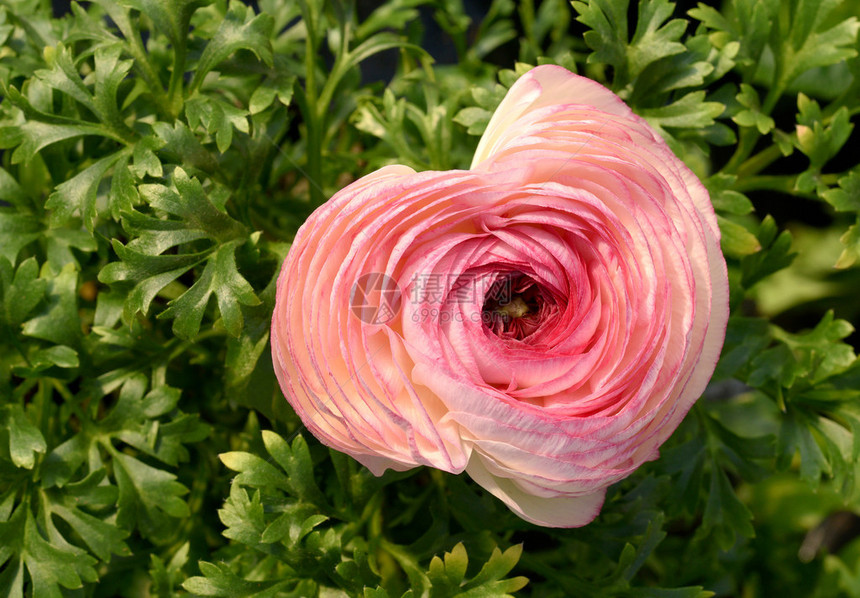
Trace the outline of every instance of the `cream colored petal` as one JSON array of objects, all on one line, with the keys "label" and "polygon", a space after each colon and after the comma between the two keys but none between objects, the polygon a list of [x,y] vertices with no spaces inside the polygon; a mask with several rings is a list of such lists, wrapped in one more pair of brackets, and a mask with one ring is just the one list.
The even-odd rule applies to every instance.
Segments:
[{"label": "cream colored petal", "polygon": [[593,493],[579,496],[560,495],[553,497],[540,497],[526,492],[510,479],[496,476],[489,472],[480,454],[474,451],[466,470],[472,479],[506,504],[512,511],[525,520],[544,527],[572,528],[585,526],[596,518],[600,511],[605,497],[605,488]]},{"label": "cream colored petal", "polygon": [[562,67],[554,65],[544,65],[534,68],[515,82],[493,115],[480,141],[471,165],[472,169],[493,155],[497,149],[504,146],[507,141],[522,134],[523,130],[519,125],[534,111],[553,106],[574,104],[591,106],[606,113],[627,117],[634,115],[629,107],[612,92],[598,83],[587,78],[574,74]]}]

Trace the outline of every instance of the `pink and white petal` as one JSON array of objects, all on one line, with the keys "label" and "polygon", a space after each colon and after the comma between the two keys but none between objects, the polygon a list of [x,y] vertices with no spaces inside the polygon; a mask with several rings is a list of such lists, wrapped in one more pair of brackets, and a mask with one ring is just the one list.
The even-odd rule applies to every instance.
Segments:
[{"label": "pink and white petal", "polygon": [[625,117],[633,116],[632,111],[624,102],[608,89],[596,82],[572,73],[562,67],[553,65],[543,65],[533,69],[517,80],[494,113],[480,141],[471,165],[472,169],[493,155],[498,148],[502,147],[510,140],[524,133],[518,122],[526,119],[530,113],[552,106],[575,104],[591,106],[603,112]]},{"label": "pink and white petal", "polygon": [[605,488],[592,493],[577,496],[565,495],[541,497],[525,492],[511,479],[495,476],[489,472],[482,456],[474,451],[466,470],[474,481],[505,503],[511,510],[524,520],[545,527],[572,528],[585,526],[596,518],[600,511],[605,497]]}]

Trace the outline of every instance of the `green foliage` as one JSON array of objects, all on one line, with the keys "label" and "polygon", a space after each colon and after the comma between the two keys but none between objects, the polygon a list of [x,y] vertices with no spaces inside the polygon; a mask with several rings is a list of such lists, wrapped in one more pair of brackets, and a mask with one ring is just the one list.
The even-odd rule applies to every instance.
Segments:
[{"label": "green foliage", "polygon": [[[199,0],[98,0],[73,4],[70,15],[55,16],[44,0],[9,0],[0,13],[0,596],[352,596],[366,598],[564,596],[857,595],[858,543],[801,565],[797,550],[810,527],[837,509],[857,510],[856,470],[860,461],[860,369],[855,350],[860,251],[860,172],[855,153],[860,75],[857,0],[739,0],[701,4],[685,13],[671,0],[494,0],[483,15],[471,14],[460,0],[390,0],[366,13],[352,2]],[[509,86],[534,64],[557,63],[608,85],[665,137],[670,146],[705,182],[718,215],[731,286],[731,321],[714,381],[658,458],[610,489],[601,517],[581,530],[550,530],[527,525],[467,479],[424,469],[376,478],[358,464],[301,434],[301,424],[280,393],[267,352],[275,281],[290,240],[309,213],[342,186],[384,163],[405,163],[419,170],[468,168],[477,141]],[[437,34],[457,53],[457,64],[439,65],[421,15],[435,19]],[[398,67],[390,82],[374,82],[370,60],[388,59]],[[795,221],[809,213],[819,228]]]}]

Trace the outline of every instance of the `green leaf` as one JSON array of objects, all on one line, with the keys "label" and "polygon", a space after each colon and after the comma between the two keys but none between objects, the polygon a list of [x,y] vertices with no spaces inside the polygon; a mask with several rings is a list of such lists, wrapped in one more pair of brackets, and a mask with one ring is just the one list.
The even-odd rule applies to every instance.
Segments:
[{"label": "green leaf", "polygon": [[250,546],[255,546],[262,542],[262,535],[266,528],[264,511],[259,490],[254,492],[253,497],[249,496],[247,490],[239,484],[233,484],[230,488],[230,494],[222,509],[218,513],[222,523],[228,528],[223,532],[226,537]]},{"label": "green leaf", "polygon": [[109,284],[125,281],[137,282],[125,302],[124,318],[127,322],[137,313],[146,314],[153,299],[168,284],[205,259],[207,253],[172,255],[153,255],[137,251],[114,240],[113,245],[115,251],[122,261],[112,262],[106,265],[99,274],[99,281]]},{"label": "green leaf", "polygon": [[759,241],[754,234],[750,232],[743,226],[732,221],[718,214],[717,218],[721,233],[720,245],[725,255],[735,258],[741,258],[759,251],[761,248]]},{"label": "green leaf", "polygon": [[159,31],[167,35],[174,48],[184,47],[189,29],[189,23],[192,15],[199,7],[207,5],[211,0],[126,0],[126,3],[136,8],[153,21]]},{"label": "green leaf", "polygon": [[216,207],[207,196],[200,182],[195,178],[190,178],[182,168],[176,168],[173,173],[173,181],[176,191],[162,185],[139,185],[141,197],[153,207],[179,217],[186,223],[186,228],[203,231],[208,236],[220,242],[226,242],[244,236],[245,230],[241,224]]},{"label": "green leaf", "polygon": [[[89,514],[78,508],[78,503],[82,497],[68,493],[63,495],[61,502],[53,503],[50,508],[51,512],[66,522],[78,535],[95,555],[103,561],[109,561],[112,554],[124,556],[130,555],[130,551],[123,540],[129,533],[119,528],[111,521],[106,521]],[[78,490],[72,487],[73,492]]]},{"label": "green leaf", "polygon": [[[292,592],[286,593],[286,587],[295,584],[295,580],[255,581],[248,581],[238,576],[230,570],[229,566],[223,563],[215,564],[200,560],[199,565],[202,576],[192,577],[183,582],[182,587],[195,595],[231,598],[253,598],[298,597],[304,595]],[[308,591],[306,584],[300,591]]]},{"label": "green leaf", "polygon": [[742,83],[740,87],[741,91],[736,97],[737,102],[748,109],[739,112],[731,118],[734,122],[743,127],[751,127],[755,126],[762,135],[766,134],[774,128],[775,124],[773,119],[761,111],[761,106],[757,92],[752,86]]},{"label": "green leaf", "polygon": [[[166,219],[133,212],[126,214],[123,220],[124,227],[136,237],[125,246],[114,239],[113,248],[122,261],[108,264],[99,274],[99,280],[110,285],[126,281],[136,283],[125,303],[124,318],[127,322],[137,313],[146,313],[155,296],[167,285],[196,265],[205,263],[203,271],[191,289],[174,299],[159,317],[166,318],[175,317],[174,330],[181,336],[190,337],[196,335],[210,296],[215,293],[225,327],[235,337],[241,332],[243,321],[240,305],[255,306],[259,301],[248,283],[238,272],[235,261],[235,252],[241,238],[247,238],[244,227],[213,204],[197,179],[189,178],[185,171],[177,167],[172,175],[176,191],[163,185],[147,184],[139,186],[141,198],[153,208],[179,218]],[[209,238],[215,245],[200,252],[165,254],[166,249],[203,238]]]},{"label": "green leaf", "polygon": [[829,189],[821,194],[821,197],[838,211],[849,211],[860,212],[860,170],[855,169],[838,179],[838,188]]},{"label": "green leaf", "polygon": [[738,497],[724,471],[714,464],[711,469],[710,484],[702,524],[696,535],[702,537],[709,533],[713,533],[716,541],[721,550],[725,551],[730,549],[735,543],[738,536],[750,538],[755,537],[755,531],[751,523],[752,515],[749,509]]},{"label": "green leaf", "polygon": [[129,160],[128,156],[124,156],[117,161],[114,168],[109,195],[110,212],[111,216],[114,220],[120,220],[121,216],[125,214],[130,213],[140,200],[136,185],[135,186],[136,179],[129,165]]},{"label": "green leaf", "polygon": [[729,320],[726,332],[726,338],[723,351],[713,377],[717,380],[734,377],[744,368],[748,367],[752,360],[770,345],[771,339],[767,321],[762,319],[742,317],[734,314]]},{"label": "green leaf", "polygon": [[454,546],[451,552],[444,553],[444,561],[435,555],[429,565],[428,576],[433,586],[433,592],[441,594],[446,590],[452,593],[454,588],[459,588],[464,579],[468,563],[468,556],[465,548],[461,542]]},{"label": "green leaf", "polygon": [[0,126],[0,147],[11,147],[18,146],[11,156],[11,164],[29,163],[37,153],[46,147],[60,141],[90,135],[104,136],[104,131],[98,127],[86,124],[64,124],[40,122],[36,120],[29,120],[12,128]]},{"label": "green leaf", "polygon": [[138,179],[142,180],[148,175],[159,179],[163,175],[163,170],[161,162],[154,152],[162,147],[164,143],[162,140],[155,136],[150,135],[140,140],[134,145],[133,156],[133,162],[130,168],[131,173]]},{"label": "green leaf", "polygon": [[[5,201],[18,206],[23,206],[28,202],[27,197],[20,185],[8,171],[0,166],[0,201]],[[2,243],[0,243],[0,247],[3,247]]]},{"label": "green leaf", "polygon": [[40,430],[29,419],[20,405],[15,404],[6,406],[6,421],[9,437],[9,449],[12,462],[17,467],[22,467],[26,469],[33,469],[37,453],[45,454],[47,447],[45,440]]},{"label": "green leaf", "polygon": [[787,231],[783,231],[777,236],[777,226],[772,217],[767,216],[762,221],[756,235],[763,250],[744,257],[742,261],[742,278],[741,283],[743,287],[748,289],[764,278],[790,265],[796,254],[791,252],[791,234]]},{"label": "green leaf", "polygon": [[84,582],[94,582],[97,578],[96,571],[92,568],[96,561],[82,550],[67,544],[62,548],[55,546],[53,542],[42,535],[32,514],[25,504],[19,504],[10,518],[0,523],[0,563],[13,555],[17,556],[6,568],[16,573],[6,580],[10,595],[23,596],[23,568],[27,568],[32,588],[32,595],[49,598],[61,598],[63,593],[60,587],[72,590],[83,587]]},{"label": "green leaf", "polygon": [[814,488],[819,486],[822,475],[832,473],[831,465],[813,435],[812,427],[808,419],[798,412],[793,411],[783,421],[780,432],[780,450],[784,467],[797,452],[800,457],[800,477]]},{"label": "green leaf", "polygon": [[798,97],[798,106],[800,111],[796,128],[796,147],[810,159],[810,170],[818,171],[832,158],[837,154],[847,141],[853,129],[848,109],[844,106],[838,109],[826,125],[817,103],[801,93]]},{"label": "green leaf", "polygon": [[237,337],[241,333],[244,321],[240,305],[253,306],[260,302],[249,283],[238,273],[235,261],[235,244],[227,244],[222,246],[209,258],[203,271],[191,288],[179,298],[170,302],[168,308],[158,316],[162,318],[174,318],[173,330],[179,337],[192,338],[198,333],[205,309],[212,294],[216,296],[219,309],[225,327],[232,336]]},{"label": "green leaf", "polygon": [[523,545],[519,544],[510,547],[503,552],[495,547],[490,558],[483,566],[477,575],[464,585],[463,589],[468,591],[460,595],[464,597],[473,597],[494,595],[488,590],[497,590],[501,593],[516,591],[525,586],[529,582],[526,578],[520,577],[504,580],[503,579],[513,568],[518,562],[523,550]]},{"label": "green leaf", "polygon": [[274,21],[271,15],[263,13],[255,16],[253,8],[236,1],[231,1],[230,6],[217,32],[204,49],[190,86],[190,90],[197,90],[206,76],[213,68],[239,49],[247,49],[254,53],[258,59],[271,67],[273,63],[272,49],[270,42]]},{"label": "green leaf", "polygon": [[679,41],[686,28],[686,22],[681,19],[668,20],[673,13],[674,5],[668,0],[641,0],[638,5],[637,20],[632,39],[628,40],[628,10],[629,0],[591,0],[587,2],[575,1],[572,6],[580,14],[576,19],[592,29],[584,34],[585,43],[594,51],[588,58],[588,63],[605,63],[615,68],[614,85],[615,90],[622,90],[637,78],[646,67],[660,60],[685,52],[685,46]]},{"label": "green leaf", "polygon": [[176,476],[167,472],[148,465],[126,454],[113,451],[114,472],[119,490],[119,504],[118,522],[125,527],[137,526],[146,537],[162,534],[176,523],[172,519],[189,517],[188,505],[181,498],[188,490],[176,480]]},{"label": "green leaf", "polygon": [[125,123],[118,107],[117,94],[120,85],[126,77],[133,65],[133,60],[119,60],[123,47],[117,43],[109,46],[102,46],[97,49],[94,56],[95,72],[95,80],[93,98],[93,107],[100,120],[113,128],[120,134],[132,134]]},{"label": "green leaf", "polygon": [[775,50],[782,53],[785,66],[784,81],[790,82],[809,69],[830,65],[857,56],[856,43],[857,35],[860,25],[856,16],[842,20],[834,25],[828,17],[840,3],[839,0],[798,0],[793,7],[791,25],[787,36],[782,39],[782,49]]},{"label": "green leaf", "polygon": [[715,210],[741,216],[749,214],[753,211],[753,206],[749,199],[744,195],[731,189],[737,179],[735,175],[715,174],[704,181],[708,189]]},{"label": "green leaf", "polygon": [[44,207],[55,211],[55,220],[61,222],[67,220],[74,214],[80,215],[87,229],[92,232],[95,226],[98,215],[96,206],[97,194],[100,183],[109,169],[128,153],[122,151],[110,155],[97,161],[72,178],[58,185],[55,190],[49,197]]},{"label": "green leaf", "polygon": [[273,466],[262,459],[252,454],[243,452],[228,452],[218,456],[227,468],[240,473],[234,480],[235,484],[246,485],[257,488],[269,486],[286,490],[291,487],[288,479]]},{"label": "green leaf", "polygon": [[90,91],[84,83],[74,64],[69,51],[64,44],[59,44],[54,47],[47,47],[44,52],[45,60],[50,68],[35,71],[35,75],[47,85],[74,99],[93,112],[97,111]]},{"label": "green leaf", "polygon": [[740,66],[744,67],[745,81],[749,82],[761,59],[762,54],[770,39],[780,6],[779,0],[735,0],[726,15],[721,14],[718,10],[701,2],[697,7],[689,11],[689,15],[699,20],[711,29],[721,32],[730,41],[738,44],[737,61]]},{"label": "green leaf", "polygon": [[477,107],[468,107],[459,111],[455,116],[453,121],[466,127],[468,134],[477,136],[482,135],[492,115],[490,111]]},{"label": "green leaf", "polygon": [[14,328],[21,324],[42,299],[47,287],[47,281],[38,277],[39,268],[35,258],[30,258],[22,262],[12,276],[12,266],[0,257],[0,301],[3,307],[2,318],[9,326]]},{"label": "green leaf", "polygon": [[258,114],[270,106],[277,96],[282,105],[289,106],[291,102],[293,94],[293,90],[296,79],[294,76],[285,76],[279,75],[275,77],[267,77],[260,86],[255,89],[249,100],[248,110],[251,115]]},{"label": "green leaf", "polygon": [[860,261],[860,216],[856,221],[839,239],[845,247],[835,265],[836,268],[848,268]]},{"label": "green leaf", "polygon": [[271,456],[286,473],[292,493],[301,499],[321,507],[326,505],[326,500],[315,482],[313,465],[308,447],[302,435],[296,436],[291,446],[280,436],[270,431],[262,431],[264,445]]},{"label": "green leaf", "polygon": [[24,323],[23,331],[25,335],[64,345],[74,346],[78,343],[82,333],[80,320],[77,307],[77,289],[78,275],[75,264],[67,264],[59,274],[53,276],[43,267],[41,278],[46,279],[46,291],[47,301],[40,313]]},{"label": "green leaf", "polygon": [[718,102],[704,101],[705,91],[697,91],[689,93],[678,100],[666,106],[640,110],[639,114],[655,127],[660,128],[666,127],[673,128],[701,128],[706,127],[714,123],[714,119],[724,111],[724,105]]},{"label": "green leaf", "polygon": [[356,38],[364,39],[376,32],[385,29],[404,30],[408,24],[415,20],[420,15],[415,8],[423,4],[422,0],[397,0],[379,5],[359,26],[356,31]]},{"label": "green leaf", "polygon": [[42,227],[38,219],[29,214],[18,212],[13,209],[0,206],[0,256],[12,264],[16,263],[17,257],[21,249],[39,238]]}]

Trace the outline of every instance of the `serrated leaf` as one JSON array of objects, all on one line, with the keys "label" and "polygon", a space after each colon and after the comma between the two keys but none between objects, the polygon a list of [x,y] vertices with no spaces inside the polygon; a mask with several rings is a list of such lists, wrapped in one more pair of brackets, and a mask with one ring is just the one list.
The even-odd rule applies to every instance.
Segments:
[{"label": "serrated leaf", "polygon": [[829,189],[820,196],[838,211],[851,211],[860,212],[860,170],[853,170],[847,175],[839,178],[838,183],[838,188]]},{"label": "serrated leaf", "polygon": [[135,177],[130,168],[128,156],[124,156],[117,161],[114,168],[109,195],[109,201],[111,217],[115,220],[119,220],[123,214],[131,212],[136,204],[139,202],[139,195],[137,191]]},{"label": "serrated leaf", "polygon": [[719,31],[727,35],[729,39],[738,44],[737,62],[747,69],[756,69],[762,54],[769,41],[772,30],[779,11],[779,2],[775,0],[738,0],[732,4],[732,10],[726,15],[721,14],[717,9],[700,2],[696,8],[690,10],[689,14],[713,30]]},{"label": "serrated leaf", "polygon": [[51,87],[63,93],[79,102],[91,111],[96,112],[91,92],[84,83],[74,64],[69,51],[64,44],[59,44],[53,47],[47,47],[44,51],[45,60],[50,68],[35,71],[35,76]]},{"label": "serrated leaf", "polygon": [[258,87],[253,92],[249,100],[249,113],[252,115],[257,114],[270,106],[277,96],[282,105],[289,106],[291,102],[295,80],[295,76],[279,76],[274,78],[269,77]]},{"label": "serrated leaf", "polygon": [[224,243],[244,235],[244,227],[238,222],[216,207],[207,196],[200,182],[195,178],[189,177],[183,169],[177,167],[172,174],[176,191],[162,185],[140,185],[139,189],[142,198],[153,207],[179,217],[187,223],[186,228],[204,231],[209,237]]},{"label": "serrated leaf", "polygon": [[41,431],[29,419],[20,405],[15,404],[6,406],[6,421],[9,437],[9,451],[13,464],[17,467],[22,467],[26,469],[32,469],[35,463],[36,453],[46,453],[47,445]]},{"label": "serrated leaf", "polygon": [[704,101],[705,91],[696,91],[688,94],[669,105],[658,108],[643,109],[638,112],[655,127],[686,128],[702,128],[713,124],[715,118],[721,114],[725,109],[724,105],[718,102]]},{"label": "serrated leaf", "polygon": [[240,473],[234,480],[234,483],[258,488],[268,486],[288,490],[290,486],[289,480],[273,466],[255,455],[243,452],[228,452],[218,456],[227,468]]},{"label": "serrated leaf", "polygon": [[783,231],[777,235],[778,230],[772,217],[767,216],[761,223],[756,235],[763,250],[744,257],[741,264],[742,274],[741,284],[745,288],[750,288],[767,276],[788,266],[793,260],[796,254],[791,252],[791,234],[787,231]]},{"label": "serrated leaf", "polygon": [[13,328],[21,324],[42,299],[47,287],[47,280],[38,278],[39,268],[36,259],[31,257],[20,264],[12,277],[12,266],[0,257],[0,301],[3,307],[3,320]]},{"label": "serrated leaf", "polygon": [[573,1],[573,7],[580,14],[576,19],[593,29],[585,33],[584,39],[593,52],[587,60],[591,63],[605,63],[613,66],[616,70],[614,85],[620,91],[636,79],[646,67],[662,59],[683,53],[687,49],[679,41],[686,28],[686,22],[681,19],[668,20],[674,11],[674,5],[667,0],[641,0],[638,5],[636,25],[632,37],[628,42],[628,10],[629,0],[592,0],[588,2]]},{"label": "serrated leaf", "polygon": [[247,545],[255,546],[261,543],[261,538],[266,526],[264,512],[259,492],[255,491],[253,497],[249,496],[247,490],[238,484],[233,484],[230,488],[230,495],[223,507],[218,513],[220,519],[227,528],[223,533],[226,537]]},{"label": "serrated leaf", "polygon": [[262,433],[263,441],[267,451],[277,463],[287,474],[291,490],[301,499],[321,507],[326,505],[326,500],[319,489],[314,479],[313,465],[307,444],[302,435],[296,436],[291,446],[280,436],[273,432],[264,430]]},{"label": "serrated leaf", "polygon": [[20,250],[39,238],[42,228],[41,224],[37,218],[27,213],[21,213],[9,208],[0,207],[0,257],[5,258],[9,263],[15,264]]},{"label": "serrated leaf", "polygon": [[260,302],[249,283],[238,273],[235,261],[235,244],[227,244],[221,246],[213,255],[209,257],[203,271],[191,288],[180,297],[170,302],[168,307],[158,318],[174,318],[173,330],[179,337],[192,338],[198,333],[204,312],[211,296],[215,294],[222,319],[227,330],[232,336],[237,337],[241,332],[244,322],[240,305],[255,306]]},{"label": "serrated leaf", "polygon": [[274,21],[271,15],[263,13],[255,16],[252,8],[239,2],[231,2],[230,7],[214,37],[210,40],[202,54],[190,86],[192,90],[198,89],[206,75],[217,65],[239,49],[247,49],[254,53],[257,58],[269,66],[273,65],[273,57],[270,42]]},{"label": "serrated leaf", "polygon": [[[522,543],[511,547],[503,552],[495,548],[490,558],[482,567],[478,574],[462,587],[465,590],[476,589],[484,585],[500,580],[511,571],[518,561],[522,553],[523,547]],[[524,578],[515,578],[516,582],[522,584],[518,587],[523,587],[528,581]]]},{"label": "serrated leaf", "polygon": [[119,110],[117,103],[117,94],[119,86],[133,66],[133,60],[120,60],[122,47],[118,42],[107,46],[101,46],[95,52],[94,59],[95,71],[94,75],[95,79],[93,98],[93,107],[100,120],[118,131],[132,133],[125,124]]},{"label": "serrated leaf", "polygon": [[132,165],[130,167],[131,171],[137,179],[143,180],[148,175],[157,178],[161,177],[163,173],[162,164],[154,152],[163,146],[164,142],[159,138],[151,134],[134,144]]},{"label": "serrated leaf", "polygon": [[751,523],[752,514],[746,505],[738,498],[725,473],[722,469],[715,465],[711,468],[710,485],[701,527],[696,535],[703,536],[708,533],[713,533],[721,550],[727,550],[734,545],[738,536],[750,538],[755,537],[755,531]]},{"label": "serrated leaf", "polygon": [[175,475],[148,465],[128,455],[114,451],[113,456],[115,468],[114,472],[119,490],[119,507],[118,522],[122,525],[129,527],[136,525],[146,537],[162,533],[173,524],[171,518],[179,518],[188,517],[189,513],[188,505],[180,497],[187,493],[187,489],[177,481]]},{"label": "serrated leaf", "polygon": [[158,30],[168,36],[174,48],[184,45],[191,16],[198,7],[206,5],[210,0],[127,0],[131,5],[139,10],[155,23]]},{"label": "serrated leaf", "polygon": [[845,247],[837,261],[834,267],[843,269],[850,267],[860,261],[860,216],[857,220],[839,239]]},{"label": "serrated leaf", "polygon": [[[12,155],[11,164],[28,163],[40,151],[44,148],[60,141],[93,134],[102,135],[101,131],[93,127],[81,124],[67,125],[43,123],[35,120],[28,120],[18,128],[20,135],[18,146]],[[3,136],[3,127],[0,127],[0,136]]]},{"label": "serrated leaf", "polygon": [[0,166],[0,201],[5,201],[15,205],[22,206],[27,203],[27,196],[16,179],[6,170]]},{"label": "serrated leaf", "polygon": [[717,218],[721,233],[720,245],[725,255],[736,258],[740,258],[754,253],[760,250],[761,246],[756,236],[741,225],[734,222],[718,214]]},{"label": "serrated leaf", "polygon": [[858,55],[855,46],[860,23],[855,15],[833,25],[828,17],[840,3],[832,0],[798,0],[794,10],[789,35],[784,38],[781,50],[784,54],[785,66],[785,81],[790,82],[804,72],[812,68],[830,65]]},{"label": "serrated leaf", "polygon": [[65,502],[52,504],[51,511],[66,522],[83,540],[93,553],[103,561],[110,561],[111,554],[124,555],[129,555],[130,551],[123,540],[127,537],[128,532],[122,530],[113,523],[105,521],[80,510],[70,497],[66,497]]},{"label": "serrated leaf", "polygon": [[761,106],[759,100],[758,94],[752,86],[742,83],[740,87],[740,92],[736,97],[737,102],[747,108],[734,115],[732,119],[735,123],[743,127],[756,127],[760,134],[764,135],[771,131],[775,125],[774,120],[769,116],[761,111]]},{"label": "serrated leaf", "polygon": [[0,523],[0,554],[7,559],[12,555],[16,555],[11,564],[6,566],[16,573],[8,581],[8,587],[12,588],[11,594],[23,595],[23,580],[22,569],[26,568],[32,585],[31,590],[33,596],[52,598],[60,598],[63,594],[61,587],[71,590],[83,587],[83,582],[94,582],[97,578],[96,571],[92,568],[96,561],[84,551],[70,545],[60,548],[42,536],[32,514],[25,505],[19,505],[8,520]]},{"label": "serrated leaf", "polygon": [[96,201],[98,187],[107,172],[115,163],[127,154],[121,151],[101,159],[92,164],[72,178],[58,185],[55,190],[49,197],[44,207],[54,210],[57,221],[63,221],[75,214],[79,214],[88,230],[93,232],[97,217]]},{"label": "serrated leaf", "polygon": [[484,132],[492,114],[487,110],[477,107],[468,107],[459,111],[455,116],[453,121],[466,127],[469,135],[480,135]]},{"label": "serrated leaf", "polygon": [[[283,596],[297,598],[302,595],[291,592],[285,593],[286,587],[295,584],[295,579],[268,581],[248,581],[233,573],[228,565],[222,563],[216,564],[201,561],[199,565],[202,576],[192,577],[183,582],[182,587],[195,595],[231,598],[271,598]],[[307,591],[308,587],[303,585],[300,591]]]},{"label": "serrated leaf", "polygon": [[57,344],[75,346],[78,342],[82,332],[77,307],[77,289],[78,275],[75,264],[67,264],[60,273],[55,276],[46,276],[43,268],[43,278],[47,279],[46,292],[47,301],[42,311],[24,323],[23,331],[25,335],[53,342]]}]

